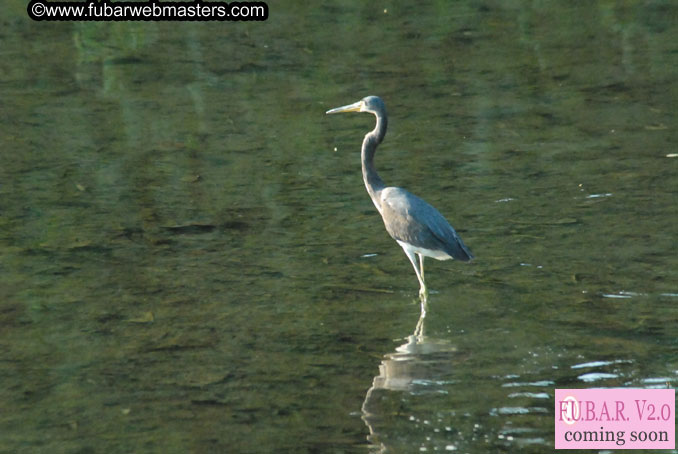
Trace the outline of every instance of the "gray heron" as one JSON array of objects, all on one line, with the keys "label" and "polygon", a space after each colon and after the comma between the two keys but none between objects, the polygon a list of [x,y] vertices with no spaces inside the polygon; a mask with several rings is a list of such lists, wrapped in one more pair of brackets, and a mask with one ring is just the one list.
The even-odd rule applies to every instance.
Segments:
[{"label": "gray heron", "polygon": [[[388,122],[385,106],[380,97],[369,96],[355,103],[329,110],[325,114],[349,112],[367,112],[376,116],[376,127],[366,134],[362,143],[361,156],[363,180],[368,193],[382,218],[387,232],[403,249],[414,269],[420,284],[420,297],[424,303],[428,294],[424,276],[424,257],[431,257],[440,260],[455,259],[466,263],[475,257],[448,221],[430,204],[402,188],[386,186],[374,167],[374,158],[377,147],[384,139]],[[419,256],[419,266],[416,260],[415,255]]]}]

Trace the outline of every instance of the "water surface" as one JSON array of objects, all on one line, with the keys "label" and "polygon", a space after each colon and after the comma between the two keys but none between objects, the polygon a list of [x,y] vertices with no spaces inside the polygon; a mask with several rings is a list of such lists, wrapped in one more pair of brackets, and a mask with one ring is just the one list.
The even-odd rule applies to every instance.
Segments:
[{"label": "water surface", "polygon": [[[643,3],[520,1],[357,4],[270,5],[268,22],[256,23],[34,23],[26,17],[24,3],[14,0],[2,12],[0,175],[0,404],[0,453],[247,452],[544,452],[553,449],[553,389],[572,387],[673,387],[678,378],[677,173],[675,114],[677,53],[676,5],[658,0]],[[418,284],[404,253],[387,235],[360,181],[359,147],[363,134],[374,125],[369,114],[325,117],[324,111],[371,94],[381,95],[390,111],[389,133],[376,158],[383,180],[423,196],[449,218],[478,258],[472,264],[427,261],[427,281],[432,290],[424,337],[412,337],[419,318]]]}]

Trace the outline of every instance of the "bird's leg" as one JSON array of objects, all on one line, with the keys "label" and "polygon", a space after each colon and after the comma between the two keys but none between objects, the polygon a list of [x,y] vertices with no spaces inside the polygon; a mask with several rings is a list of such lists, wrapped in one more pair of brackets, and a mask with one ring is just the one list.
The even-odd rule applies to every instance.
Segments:
[{"label": "bird's leg", "polygon": [[421,286],[420,291],[420,297],[422,301],[422,310],[425,315],[425,310],[424,305],[426,304],[426,300],[428,295],[428,291],[425,284],[424,269],[424,256],[421,254],[417,254],[419,258],[420,270],[420,282]]},{"label": "bird's leg", "polygon": [[425,284],[422,284],[419,291],[419,296],[422,303],[422,310],[424,310],[424,306],[426,305],[428,296],[428,290]]},{"label": "bird's leg", "polygon": [[[417,260],[414,256],[414,252],[409,250],[403,246],[403,251],[405,251],[405,254],[410,261],[419,281],[419,297],[422,301],[423,304],[428,296],[428,291],[426,288],[426,284],[424,281],[424,274],[419,272],[419,268],[417,265]],[[424,258],[419,254],[419,259],[422,271],[424,270]]]},{"label": "bird's leg", "polygon": [[[421,298],[421,313],[419,316],[419,321],[417,322],[417,326],[414,331],[414,336],[418,341],[423,341],[424,337],[424,320],[426,317],[426,311],[428,308],[428,302],[426,301],[427,293],[423,293],[425,294]],[[423,261],[423,258],[420,254],[419,259]]]},{"label": "bird's leg", "polygon": [[[422,302],[425,301],[428,294],[422,273],[421,275],[417,264],[414,252],[407,249],[404,246],[403,248],[414,269],[420,284],[420,288],[419,295]],[[420,256],[420,260],[423,261],[423,257]],[[423,262],[422,264],[422,271],[423,269]]]},{"label": "bird's leg", "polygon": [[419,320],[418,321],[415,329],[414,336],[418,341],[422,341],[424,337],[424,326],[426,314],[426,310],[423,301],[422,302],[422,309]]}]

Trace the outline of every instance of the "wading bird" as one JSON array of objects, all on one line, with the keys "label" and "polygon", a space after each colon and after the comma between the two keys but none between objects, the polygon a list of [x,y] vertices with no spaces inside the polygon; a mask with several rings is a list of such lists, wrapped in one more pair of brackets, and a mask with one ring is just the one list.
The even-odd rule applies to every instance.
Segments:
[{"label": "wading bird", "polygon": [[[362,144],[361,155],[363,179],[368,193],[382,218],[387,232],[403,249],[415,270],[420,286],[420,295],[423,310],[428,293],[424,277],[424,257],[431,257],[440,260],[454,259],[466,262],[474,257],[454,229],[438,210],[422,199],[399,187],[387,187],[376,171],[374,164],[374,157],[377,147],[384,139],[387,128],[387,118],[385,106],[382,100],[376,96],[369,96],[356,103],[328,110],[326,114],[349,112],[367,112],[376,116],[376,125],[374,129],[366,134]],[[415,254],[419,256],[419,267],[416,262]]]}]

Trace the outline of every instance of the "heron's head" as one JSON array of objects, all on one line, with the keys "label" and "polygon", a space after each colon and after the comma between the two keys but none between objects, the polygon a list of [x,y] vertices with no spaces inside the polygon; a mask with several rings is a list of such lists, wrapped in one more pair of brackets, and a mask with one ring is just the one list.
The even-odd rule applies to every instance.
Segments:
[{"label": "heron's head", "polygon": [[326,114],[331,114],[347,112],[368,112],[380,116],[385,115],[385,106],[382,100],[377,96],[368,96],[357,102],[349,105],[348,105],[332,109],[327,111]]}]

